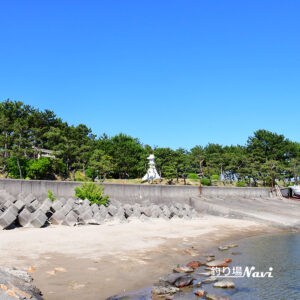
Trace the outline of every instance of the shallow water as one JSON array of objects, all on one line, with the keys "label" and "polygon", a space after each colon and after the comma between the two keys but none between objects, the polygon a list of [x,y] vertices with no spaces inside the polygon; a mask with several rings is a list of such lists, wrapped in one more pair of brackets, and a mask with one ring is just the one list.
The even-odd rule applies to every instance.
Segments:
[{"label": "shallow water", "polygon": [[281,235],[257,237],[247,238],[240,242],[240,247],[235,249],[243,254],[229,257],[234,260],[229,266],[241,266],[245,269],[245,266],[255,266],[256,271],[267,272],[271,266],[273,269],[272,274],[273,278],[240,278],[232,279],[235,283],[236,288],[231,291],[221,291],[219,292],[234,299],[300,299],[300,234],[289,234],[287,235]]},{"label": "shallow water", "polygon": [[[226,251],[215,251],[216,258],[222,258],[226,257],[234,260],[229,265],[231,270],[235,267],[242,267],[243,272],[246,266],[250,267],[255,266],[255,271],[264,272],[268,272],[270,267],[273,268],[272,274],[273,278],[246,278],[228,278],[235,283],[235,289],[225,289],[215,288],[210,284],[202,284],[201,288],[205,289],[209,293],[225,295],[233,299],[253,300],[268,299],[300,299],[300,234],[287,234],[283,235],[266,236],[247,238],[241,241],[238,248],[233,248]],[[151,290],[148,288],[138,291],[134,295],[118,298],[121,299],[151,299]],[[198,299],[193,293],[193,286],[175,295],[174,299]],[[203,266],[194,273],[201,272],[205,272]],[[240,252],[240,255],[232,255],[231,252]],[[202,277],[197,277],[200,281]]]}]

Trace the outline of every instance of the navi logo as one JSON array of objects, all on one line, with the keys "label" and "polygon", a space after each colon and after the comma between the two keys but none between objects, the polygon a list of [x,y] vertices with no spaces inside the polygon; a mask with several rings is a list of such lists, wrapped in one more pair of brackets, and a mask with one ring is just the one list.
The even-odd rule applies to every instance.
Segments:
[{"label": "navi logo", "polygon": [[254,266],[250,266],[252,267],[246,266],[243,270],[243,267],[239,266],[235,266],[231,268],[229,267],[215,267],[211,268],[211,275],[216,277],[229,278],[245,278],[243,277],[252,278],[265,278],[265,277],[269,278],[273,278],[272,272],[274,268],[270,267],[269,266],[269,271],[265,272],[256,271]]}]

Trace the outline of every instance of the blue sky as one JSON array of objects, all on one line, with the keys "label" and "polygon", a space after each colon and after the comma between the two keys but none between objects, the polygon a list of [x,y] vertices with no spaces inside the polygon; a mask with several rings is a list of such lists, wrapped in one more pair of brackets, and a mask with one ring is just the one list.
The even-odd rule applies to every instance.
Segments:
[{"label": "blue sky", "polygon": [[10,1],[0,0],[0,99],[19,100],[42,109],[49,108],[70,124],[85,123],[99,136],[104,132],[111,135],[123,132],[138,138],[145,144],[189,148],[195,145],[204,145],[210,142],[224,144],[244,144],[253,131],[262,128],[284,134],[292,140],[300,141],[300,1],[201,1],[146,1],[82,1],[42,1],[22,0]]}]

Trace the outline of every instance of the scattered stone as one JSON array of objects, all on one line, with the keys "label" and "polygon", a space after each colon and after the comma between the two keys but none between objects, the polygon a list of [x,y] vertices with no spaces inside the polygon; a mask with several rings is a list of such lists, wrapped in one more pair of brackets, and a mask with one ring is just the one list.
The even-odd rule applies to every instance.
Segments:
[{"label": "scattered stone", "polygon": [[218,250],[223,251],[227,250],[230,248],[227,246],[220,246],[219,245]]},{"label": "scattered stone", "polygon": [[193,281],[193,277],[192,276],[188,274],[178,273],[173,273],[164,276],[159,279],[159,282],[164,286],[172,285],[173,286],[180,288],[190,285]]},{"label": "scattered stone", "polygon": [[219,288],[234,288],[235,286],[234,282],[227,280],[221,280],[223,281],[219,281],[213,284],[215,285],[212,286]]},{"label": "scattered stone", "polygon": [[201,289],[196,289],[198,290],[194,290],[196,291],[194,292],[196,296],[201,297],[205,297],[207,293],[205,290]]},{"label": "scattered stone", "polygon": [[208,262],[206,265],[206,266],[211,268],[212,267],[228,267],[228,264],[222,260],[215,260],[211,262]]},{"label": "scattered stone", "polygon": [[179,291],[179,288],[172,286],[153,286],[152,289],[152,295],[160,296],[171,295],[169,294],[174,294]]},{"label": "scattered stone", "polygon": [[173,269],[173,272],[182,273],[192,273],[194,270],[194,268],[183,265],[178,265],[177,267]]},{"label": "scattered stone", "polygon": [[210,262],[214,260],[216,259],[213,257],[209,257],[205,260],[208,262]]},{"label": "scattered stone", "polygon": [[80,289],[85,287],[87,285],[80,283],[76,282],[72,282],[70,285],[73,290],[75,290]]},{"label": "scattered stone", "polygon": [[30,283],[34,280],[33,279],[28,273],[28,272],[16,269],[17,268],[0,268],[0,270],[4,271],[9,274],[14,276],[26,282],[26,283]]},{"label": "scattered stone", "polygon": [[65,268],[61,267],[57,267],[53,269],[55,270],[53,271],[58,272],[67,272]]},{"label": "scattered stone", "polygon": [[191,285],[194,279],[193,277],[187,274],[183,277],[181,277],[175,282],[175,286],[180,288],[184,288],[183,287]]},{"label": "scattered stone", "polygon": [[28,268],[28,273],[34,273],[36,269],[36,268],[32,266]]},{"label": "scattered stone", "polygon": [[42,300],[41,293],[32,283],[33,279],[27,272],[14,269],[10,268],[0,268],[0,299],[25,299],[38,300]]},{"label": "scattered stone", "polygon": [[243,253],[239,252],[233,252],[230,254],[235,255],[241,255]]},{"label": "scattered stone", "polygon": [[204,254],[203,255],[203,256],[208,257],[215,257],[215,255],[211,253],[206,253]]},{"label": "scattered stone", "polygon": [[192,256],[200,256],[200,254],[198,250],[193,248],[189,249],[185,249],[184,252],[185,253]]},{"label": "scattered stone", "polygon": [[216,282],[218,280],[217,277],[213,276],[211,276],[207,278],[202,280],[202,283],[209,283]]},{"label": "scattered stone", "polygon": [[225,245],[229,248],[239,247],[239,245],[237,244],[231,244],[229,245]]},{"label": "scattered stone", "polygon": [[205,264],[202,263],[204,262],[198,261],[192,261],[190,262],[185,266],[190,267],[194,269],[195,269]]},{"label": "scattered stone", "polygon": [[20,299],[20,297],[12,290],[7,290],[5,294],[11,297],[18,299]]},{"label": "scattered stone", "polygon": [[54,276],[56,272],[54,271],[56,270],[50,270],[52,271],[47,271],[46,273],[53,276],[53,274]]}]

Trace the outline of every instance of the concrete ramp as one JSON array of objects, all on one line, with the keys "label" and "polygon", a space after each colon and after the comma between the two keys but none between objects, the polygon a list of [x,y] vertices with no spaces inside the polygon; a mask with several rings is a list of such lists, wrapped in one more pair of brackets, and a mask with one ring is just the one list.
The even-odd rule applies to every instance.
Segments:
[{"label": "concrete ramp", "polygon": [[257,221],[266,224],[282,228],[293,229],[300,230],[300,202],[295,200],[270,198],[265,198],[257,197],[259,198],[225,197],[203,197],[197,196],[191,198],[191,205],[199,212],[203,214],[208,214],[232,218],[244,219]]}]

